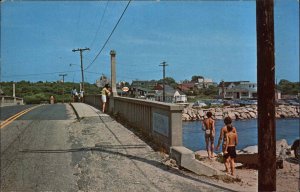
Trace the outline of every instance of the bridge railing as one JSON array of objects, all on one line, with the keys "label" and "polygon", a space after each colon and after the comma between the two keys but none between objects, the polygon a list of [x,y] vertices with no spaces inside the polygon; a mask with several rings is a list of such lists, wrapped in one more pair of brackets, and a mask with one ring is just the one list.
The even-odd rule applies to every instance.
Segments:
[{"label": "bridge railing", "polygon": [[0,104],[1,106],[16,105],[23,105],[23,103],[24,105],[23,98],[16,97],[6,96],[0,96]]},{"label": "bridge railing", "polygon": [[[110,113],[114,115],[117,119],[142,132],[145,136],[149,137],[159,146],[164,148],[168,152],[171,146],[182,146],[182,114],[183,106],[167,103],[137,99],[124,97],[111,97],[109,100],[109,109]],[[95,106],[99,108],[101,105],[101,100],[100,95],[87,95],[85,98],[85,103]]]}]

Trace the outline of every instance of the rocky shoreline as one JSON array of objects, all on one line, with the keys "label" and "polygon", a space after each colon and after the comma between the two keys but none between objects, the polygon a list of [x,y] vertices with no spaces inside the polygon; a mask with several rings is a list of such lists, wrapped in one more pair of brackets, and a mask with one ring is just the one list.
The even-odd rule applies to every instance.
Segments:
[{"label": "rocky shoreline", "polygon": [[[194,108],[190,106],[186,107],[185,107],[182,113],[182,120],[185,121],[189,121],[202,120],[206,117],[205,116],[208,111],[212,112],[213,116],[214,119],[218,119],[219,120],[223,119],[228,116],[233,119],[241,119],[239,120],[257,118],[257,105],[246,105],[248,106],[238,107],[226,107],[220,108],[222,107],[210,108],[206,109],[202,108]],[[298,106],[284,105],[280,105],[276,107],[276,118],[299,118],[300,112],[300,107]]]}]

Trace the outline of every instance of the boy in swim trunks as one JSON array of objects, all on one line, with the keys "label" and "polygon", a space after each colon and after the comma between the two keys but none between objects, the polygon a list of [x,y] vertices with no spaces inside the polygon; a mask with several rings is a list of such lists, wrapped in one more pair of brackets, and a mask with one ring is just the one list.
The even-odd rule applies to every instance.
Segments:
[{"label": "boy in swim trunks", "polygon": [[235,174],[235,159],[237,155],[236,152],[236,146],[238,143],[238,136],[236,132],[233,132],[233,127],[232,125],[228,125],[227,128],[228,133],[226,135],[226,142],[224,156],[226,162],[225,166],[227,166],[226,169],[227,170],[229,170],[229,166],[230,164],[231,175],[234,176]]},{"label": "boy in swim trunks", "polygon": [[[228,131],[227,128],[227,126],[232,125],[232,119],[229,117],[225,117],[224,120],[225,127],[224,125],[220,131],[220,134],[217,146],[216,145],[216,150],[218,151],[221,144],[222,142],[222,151],[224,155],[226,144],[226,135]],[[227,165],[226,167],[226,161],[224,161],[224,165],[225,165],[226,172],[229,172],[228,167]],[[237,132],[235,127],[234,126],[232,132]]]}]

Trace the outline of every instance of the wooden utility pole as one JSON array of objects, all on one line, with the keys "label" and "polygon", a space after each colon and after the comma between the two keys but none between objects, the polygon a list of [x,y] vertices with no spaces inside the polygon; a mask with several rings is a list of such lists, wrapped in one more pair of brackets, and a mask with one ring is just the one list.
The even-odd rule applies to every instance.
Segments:
[{"label": "wooden utility pole", "polygon": [[165,67],[169,65],[165,63],[167,62],[163,61],[159,66],[162,66],[163,68],[163,102],[165,102]]},{"label": "wooden utility pole", "polygon": [[87,50],[91,50],[89,48],[85,48],[81,49],[83,48],[77,48],[79,49],[74,49],[72,50],[73,52],[80,51],[80,55],[81,67],[82,83],[82,90],[85,94],[84,90],[85,92],[84,87],[84,78],[83,67],[82,56],[82,52]]},{"label": "wooden utility pole", "polygon": [[276,191],[276,138],[275,107],[275,66],[274,43],[274,0],[256,0],[256,16],[257,38],[257,69],[258,91],[258,157],[259,161],[258,178],[258,191]]},{"label": "wooden utility pole", "polygon": [[64,104],[64,77],[68,75],[66,74],[60,74],[58,75],[63,77],[62,84],[63,82],[62,88],[63,86],[63,97],[62,101]]}]

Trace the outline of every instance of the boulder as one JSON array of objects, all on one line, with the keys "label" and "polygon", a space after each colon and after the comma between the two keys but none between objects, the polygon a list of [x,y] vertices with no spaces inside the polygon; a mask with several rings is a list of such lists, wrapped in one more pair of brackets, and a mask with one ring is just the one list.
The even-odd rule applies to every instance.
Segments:
[{"label": "boulder", "polygon": [[238,153],[244,153],[251,154],[258,153],[258,146],[256,145],[254,146],[249,146],[239,151],[241,152]]},{"label": "boulder", "polygon": [[241,113],[234,111],[236,112],[232,112],[237,116],[235,117],[239,117],[241,114]]},{"label": "boulder", "polygon": [[288,116],[286,112],[282,111],[280,114],[280,117],[285,118],[289,117]]},{"label": "boulder", "polygon": [[188,114],[184,113],[182,115],[182,120],[188,121],[192,119],[191,118]]},{"label": "boulder", "polygon": [[247,119],[249,117],[245,114],[247,113],[241,113],[241,117],[244,119]]},{"label": "boulder", "polygon": [[249,114],[251,117],[252,118],[256,118],[256,114],[253,112],[249,112]]},{"label": "boulder", "polygon": [[223,116],[223,115],[222,111],[219,111],[215,113],[215,116]]},{"label": "boulder", "polygon": [[222,112],[222,109],[221,108],[217,108],[215,109],[216,113],[218,112]]},{"label": "boulder", "polygon": [[276,118],[280,118],[280,115],[277,111],[275,115]]},{"label": "boulder", "polygon": [[246,108],[247,111],[250,112],[254,111],[254,109],[252,108]]},{"label": "boulder", "polygon": [[189,108],[185,108],[184,107],[183,112],[185,115],[187,113],[187,109]]},{"label": "boulder", "polygon": [[191,118],[194,116],[193,111],[191,108],[188,108],[187,113]]},{"label": "boulder", "polygon": [[277,158],[281,159],[285,159],[286,157],[287,151],[289,150],[289,146],[286,140],[285,139],[281,139],[281,140],[276,141],[276,154]]},{"label": "boulder", "polygon": [[236,119],[236,117],[234,113],[233,112],[229,112],[228,115],[231,119]]},{"label": "boulder", "polygon": [[203,111],[204,110],[198,110],[198,114],[202,117],[206,116],[205,115]]}]

